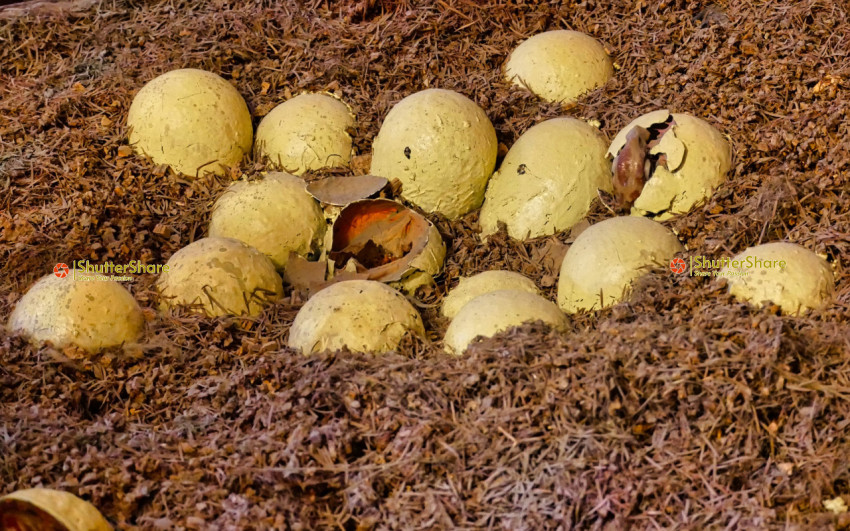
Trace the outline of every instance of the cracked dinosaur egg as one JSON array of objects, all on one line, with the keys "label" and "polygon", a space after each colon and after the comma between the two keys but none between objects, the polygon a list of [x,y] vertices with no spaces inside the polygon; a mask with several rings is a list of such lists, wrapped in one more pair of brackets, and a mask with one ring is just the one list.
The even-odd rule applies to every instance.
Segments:
[{"label": "cracked dinosaur egg", "polygon": [[690,115],[659,110],[644,115],[634,120],[619,132],[610,145],[607,155],[612,162],[612,183],[614,195],[620,210],[630,210],[632,214],[663,220],[685,213],[708,198],[716,187],[722,184],[731,168],[732,160],[731,147],[719,131],[705,121]]},{"label": "cracked dinosaur egg", "polygon": [[198,69],[179,69],[164,74],[147,83],[136,95],[128,112],[129,142],[136,152],[150,157],[155,163],[168,165],[177,172],[190,176],[197,176],[207,172],[223,175],[227,167],[238,164],[251,149],[253,128],[250,112],[243,98],[231,84],[216,74]]},{"label": "cracked dinosaur egg", "polygon": [[352,154],[352,140],[350,132],[355,125],[354,116],[349,107],[343,102],[330,94],[308,93],[299,95],[278,105],[264,117],[257,128],[255,150],[258,158],[268,158],[272,164],[291,174],[300,175],[307,171],[336,167],[348,167]]},{"label": "cracked dinosaur egg", "polygon": [[479,296],[489,292],[509,289],[523,291],[536,294],[540,293],[535,283],[530,279],[522,274],[510,271],[495,270],[479,273],[469,277],[461,278],[456,287],[451,290],[442,301],[441,314],[451,320],[467,302]]},{"label": "cracked dinosaur egg", "polygon": [[421,317],[405,296],[383,283],[369,280],[349,280],[330,285],[312,296],[299,311],[290,329],[288,346],[306,355],[317,352],[338,350],[346,348],[353,352],[380,353],[394,350],[408,332],[424,337],[425,332]]},{"label": "cracked dinosaur egg", "polygon": [[100,512],[90,503],[68,492],[43,488],[33,488],[16,491],[0,498],[0,529],[12,531],[111,531],[112,528]]},{"label": "cracked dinosaur egg", "polygon": [[445,245],[437,228],[419,213],[397,202],[386,199],[367,199],[352,203],[344,208],[334,222],[332,245],[328,254],[337,269],[350,271],[356,277],[389,283],[407,293],[413,293],[417,287],[433,282],[433,277],[439,274],[442,269],[446,252]]},{"label": "cracked dinosaur egg", "polygon": [[445,350],[450,354],[461,355],[479,337],[488,338],[514,327],[531,322],[542,321],[556,330],[565,331],[569,325],[566,315],[552,302],[539,295],[522,290],[509,289],[494,291],[480,295],[467,302],[454,317],[446,331],[444,339]]},{"label": "cracked dinosaur egg", "polygon": [[565,312],[574,313],[584,310],[590,311],[608,307],[622,300],[627,294],[632,282],[644,274],[649,268],[667,266],[676,253],[683,251],[683,247],[674,233],[659,223],[643,217],[622,216],[607,219],[589,227],[580,234],[568,250],[561,265],[558,286],[558,304]]},{"label": "cracked dinosaur egg", "polygon": [[62,278],[52,273],[40,278],[18,302],[9,319],[7,327],[9,331],[23,334],[36,344],[49,342],[58,348],[74,345],[90,352],[136,341],[142,333],[144,322],[142,310],[130,292],[116,281],[105,279],[95,279],[93,273],[75,269],[70,271]]},{"label": "cracked dinosaur egg", "polygon": [[756,306],[760,306],[769,301],[778,305],[785,313],[800,314],[810,310],[825,308],[834,298],[834,277],[832,269],[827,261],[813,252],[797,244],[786,242],[773,242],[749,248],[732,258],[728,265],[721,270],[720,276],[727,279],[729,292],[738,299],[746,301]]},{"label": "cracked dinosaur egg", "polygon": [[603,46],[591,36],[580,32],[567,30],[556,30],[537,34],[523,42],[512,51],[505,65],[505,78],[516,86],[525,87],[540,98],[550,102],[573,102],[587,92],[604,85],[613,76],[613,64]]},{"label": "cracked dinosaur egg", "polygon": [[320,248],[326,229],[326,224],[323,212],[317,201],[307,190],[307,185],[301,178],[282,172],[271,172],[256,180],[242,180],[231,184],[214,204],[209,227],[209,236],[233,238],[244,242],[267,255],[278,269],[283,269],[287,264],[290,251],[306,258]]},{"label": "cracked dinosaur egg", "polygon": [[606,157],[607,140],[598,129],[580,120],[565,117],[547,120],[532,127],[518,138],[506,155],[500,167],[490,180],[480,215],[481,234],[486,236],[496,232],[500,222],[505,224],[509,235],[517,240],[550,235],[569,229],[586,216],[592,202],[598,195],[597,189],[611,190],[611,178],[610,163]]},{"label": "cracked dinosaur egg", "polygon": [[397,178],[402,184],[402,196],[427,212],[439,212],[452,220],[480,207],[484,191],[495,166],[497,154],[497,141],[494,127],[483,110],[471,100],[457,92],[441,89],[427,89],[408,96],[396,104],[387,115],[374,142],[370,173],[392,180]]},{"label": "cracked dinosaur egg", "polygon": [[283,293],[282,281],[270,259],[258,250],[236,239],[219,237],[207,237],[196,241],[179,250],[168,260],[157,282],[160,298],[160,308],[164,310],[176,306],[189,306],[209,316],[236,315],[246,314],[252,316],[259,314],[265,306],[280,298]]}]

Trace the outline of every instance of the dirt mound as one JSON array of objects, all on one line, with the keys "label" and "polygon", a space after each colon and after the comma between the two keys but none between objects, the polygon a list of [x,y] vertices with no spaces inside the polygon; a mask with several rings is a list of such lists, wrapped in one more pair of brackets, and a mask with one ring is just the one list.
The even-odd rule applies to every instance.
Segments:
[{"label": "dirt mound", "polygon": [[[730,256],[753,244],[791,240],[826,256],[836,266],[837,300],[829,309],[803,317],[780,315],[776,306],[755,310],[727,296],[722,280],[655,271],[640,281],[629,301],[597,314],[575,316],[566,335],[529,325],[478,344],[460,360],[445,356],[439,343],[446,326],[437,304],[458,277],[498,267],[523,272],[553,298],[558,264],[546,259],[571,240],[569,233],[522,243],[500,235],[478,243],[476,212],[454,223],[432,216],[448,244],[446,271],[421,304],[429,339],[407,341],[397,354],[375,357],[339,353],[304,358],[282,346],[302,300],[293,293],[254,320],[157,314],[149,309],[144,343],[86,359],[73,350],[36,349],[0,331],[0,493],[38,485],[69,490],[89,500],[121,529],[411,528],[757,528],[845,526],[850,518],[825,511],[823,500],[850,495],[850,357],[850,286],[845,265],[850,257],[850,143],[848,139],[850,15],[841,1],[739,3],[589,1],[558,8],[531,2],[313,2],[309,9],[292,2],[174,1],[155,3],[120,0],[62,14],[9,17],[0,28],[0,321],[35,279],[72,260],[163,263],[178,249],[205,234],[210,208],[230,176],[187,181],[126,152],[125,118],[133,95],[147,80],[177,67],[204,68],[233,81],[248,103],[256,123],[280,101],[303,90],[328,90],[341,96],[356,111],[355,147],[365,156],[389,107],[406,95],[431,86],[459,90],[483,106],[506,147],[535,122],[561,115],[597,120],[609,138],[637,115],[662,107],[703,117],[730,138],[735,154],[733,172],[707,204],[670,222],[691,255]],[[501,80],[500,69],[509,51],[531,34],[560,27],[587,32],[605,44],[619,68],[612,81],[569,108],[543,102]],[[152,308],[154,275],[126,284],[144,307]],[[598,203],[590,216],[592,223],[611,215]],[[240,171],[261,168],[249,159]]]}]

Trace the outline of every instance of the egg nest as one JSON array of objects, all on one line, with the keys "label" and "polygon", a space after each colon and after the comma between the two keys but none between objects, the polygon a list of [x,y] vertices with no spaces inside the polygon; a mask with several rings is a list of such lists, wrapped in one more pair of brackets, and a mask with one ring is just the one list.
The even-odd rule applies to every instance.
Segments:
[{"label": "egg nest", "polygon": [[[523,131],[546,119],[564,115],[596,121],[609,139],[635,117],[660,107],[701,117],[728,136],[735,154],[731,174],[706,203],[666,223],[689,249],[685,256],[728,257],[759,243],[789,240],[822,254],[835,266],[836,300],[825,310],[804,316],[786,316],[775,307],[753,308],[729,296],[723,280],[655,269],[639,281],[627,301],[597,313],[572,316],[566,333],[530,324],[476,344],[461,358],[448,357],[440,344],[448,322],[439,315],[439,302],[460,277],[496,268],[530,276],[553,301],[560,259],[575,233],[519,242],[499,233],[480,243],[476,211],[454,222],[430,215],[447,242],[446,265],[435,286],[418,292],[428,338],[407,338],[396,352],[378,357],[340,352],[304,357],[285,347],[289,328],[304,299],[290,290],[255,319],[157,313],[153,273],[125,283],[146,311],[146,330],[140,344],[87,357],[77,350],[30,347],[24,339],[0,331],[0,494],[35,486],[67,490],[91,502],[119,529],[222,528],[518,528],[823,527],[847,525],[849,516],[828,511],[823,502],[850,494],[850,356],[850,287],[846,265],[850,257],[850,119],[850,69],[839,58],[850,56],[850,15],[838,0],[768,1],[758,3],[587,1],[561,8],[530,2],[407,1],[318,3],[309,11],[292,1],[73,2],[4,6],[0,11],[0,320],[4,321],[27,288],[62,261],[164,264],[178,249],[205,235],[211,205],[234,177],[266,168],[261,161],[247,160],[230,175],[187,180],[128,151],[125,116],[135,93],[152,78],[177,67],[205,68],[233,83],[248,103],[255,124],[281,101],[304,91],[330,91],[351,105],[356,115],[353,168],[361,174],[383,117],[402,97],[431,86],[457,90],[481,105],[496,128],[501,157]],[[568,107],[546,103],[504,81],[500,70],[511,49],[536,32],[566,27],[588,33],[606,46],[618,68],[612,81]],[[597,200],[588,220],[598,222],[611,215]]]}]

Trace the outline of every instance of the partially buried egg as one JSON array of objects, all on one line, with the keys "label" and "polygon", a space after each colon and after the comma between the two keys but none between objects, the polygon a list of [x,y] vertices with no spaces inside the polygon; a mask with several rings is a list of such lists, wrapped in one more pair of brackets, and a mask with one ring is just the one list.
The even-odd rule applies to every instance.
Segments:
[{"label": "partially buried egg", "polygon": [[[730,145],[717,129],[703,120],[687,114],[658,110],[637,118],[619,132],[608,149],[608,155],[614,162],[614,194],[624,187],[631,196],[623,207],[630,207],[633,215],[648,216],[660,221],[685,213],[708,198],[716,187],[723,183],[732,166],[732,155]],[[621,175],[625,169],[637,171],[639,175]],[[633,130],[643,132],[642,138],[633,134]]]},{"label": "partially buried egg", "polygon": [[328,94],[306,93],[295,97],[280,104],[265,116],[258,126],[255,144],[258,157],[267,157],[272,164],[289,173],[300,175],[307,171],[336,167],[348,167],[351,158],[352,142],[350,131],[355,125],[354,116],[348,106],[340,100]]},{"label": "partially buried egg", "polygon": [[148,156],[157,164],[167,164],[177,172],[196,177],[206,172],[223,174],[227,167],[238,164],[251,149],[253,128],[250,112],[243,98],[231,84],[216,74],[198,69],[178,69],[166,73],[150,81],[136,95],[128,112],[129,142],[136,151]]},{"label": "partially buried egg", "polygon": [[512,327],[520,326],[525,323],[541,321],[557,330],[566,330],[568,326],[567,317],[555,304],[539,295],[520,290],[499,290],[483,294],[472,299],[463,306],[453,319],[446,331],[444,345],[447,352],[460,356],[479,337],[491,337]]},{"label": "partially buried egg", "polygon": [[768,301],[775,303],[786,313],[797,314],[826,307],[832,301],[834,294],[834,274],[828,262],[813,252],[797,244],[786,242],[773,242],[752,247],[735,256],[729,264],[720,272],[720,276],[727,278],[730,293],[737,298],[758,306]]},{"label": "partially buried egg", "polygon": [[580,234],[568,250],[561,265],[558,287],[558,305],[568,313],[605,308],[619,302],[627,294],[632,282],[653,268],[667,265],[676,253],[683,251],[683,247],[673,232],[659,223],[645,218],[625,216],[607,219],[589,227]]},{"label": "partially buried egg", "polygon": [[326,227],[322,209],[312,195],[306,190],[307,185],[301,178],[282,172],[272,172],[254,181],[243,180],[231,184],[214,204],[209,227],[209,235],[215,237],[225,237],[238,239],[257,249],[269,257],[279,270],[286,266],[290,251],[306,258],[321,246]]},{"label": "partially buried egg", "polygon": [[68,492],[43,488],[33,488],[16,491],[0,498],[0,530],[19,531],[110,531],[113,529],[99,511],[90,503]]},{"label": "partially buried egg", "polygon": [[528,88],[532,92],[546,101],[555,102],[573,102],[585,93],[605,84],[613,76],[613,65],[603,46],[592,37],[581,32],[566,30],[556,30],[536,34],[517,46],[510,55],[505,66],[505,77],[516,85]]},{"label": "partially buried egg", "polygon": [[21,333],[36,343],[50,342],[58,348],[74,345],[88,351],[92,351],[136,341],[142,332],[144,320],[141,308],[129,291],[115,281],[101,278],[95,274],[79,270],[70,270],[64,278],[51,273],[38,280],[18,302],[9,319],[8,330]]},{"label": "partially buried egg", "polygon": [[455,316],[466,303],[475,298],[488,292],[510,289],[524,291],[535,294],[539,294],[539,290],[532,280],[519,273],[508,271],[493,270],[484,272],[468,277],[461,278],[457,286],[449,292],[443,300],[441,308],[442,315],[451,319]]},{"label": "partially buried egg", "polygon": [[419,313],[402,294],[380,282],[365,280],[350,280],[332,284],[311,297],[298,313],[290,329],[289,346],[304,354],[338,350],[346,348],[354,352],[381,353],[394,350],[407,333],[424,336],[424,327]]},{"label": "partially buried egg", "polygon": [[259,314],[265,306],[280,298],[283,292],[282,281],[271,260],[255,248],[235,239],[218,237],[208,237],[196,241],[174,253],[165,265],[157,283],[160,294],[160,309],[183,305],[191,306],[209,316],[234,315],[246,314],[252,316]]},{"label": "partially buried egg", "polygon": [[401,181],[403,197],[427,212],[440,212],[452,220],[480,207],[488,180],[494,169],[497,153],[497,141],[494,127],[482,109],[468,98],[456,92],[442,89],[428,89],[408,96],[396,104],[387,115],[373,144],[371,174]]},{"label": "partially buried egg", "polygon": [[499,169],[491,178],[480,214],[480,222],[483,236],[495,233],[500,222],[505,224],[509,235],[519,240],[554,234],[570,228],[587,215],[592,202],[598,195],[598,189],[611,190],[610,164],[606,158],[607,140],[598,129],[582,121],[571,118],[555,118],[537,124],[520,136],[506,155]]}]

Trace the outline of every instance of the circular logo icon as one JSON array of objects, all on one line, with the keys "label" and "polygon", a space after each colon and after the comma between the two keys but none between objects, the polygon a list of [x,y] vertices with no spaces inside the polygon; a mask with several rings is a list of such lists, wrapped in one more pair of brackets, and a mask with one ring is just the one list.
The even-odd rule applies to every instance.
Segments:
[{"label": "circular logo icon", "polygon": [[681,258],[677,258],[672,259],[670,263],[670,268],[673,273],[679,274],[684,273],[687,267],[685,261]]},{"label": "circular logo icon", "polygon": [[54,267],[53,271],[56,277],[64,278],[68,275],[69,269],[67,265],[63,263],[59,263]]}]

